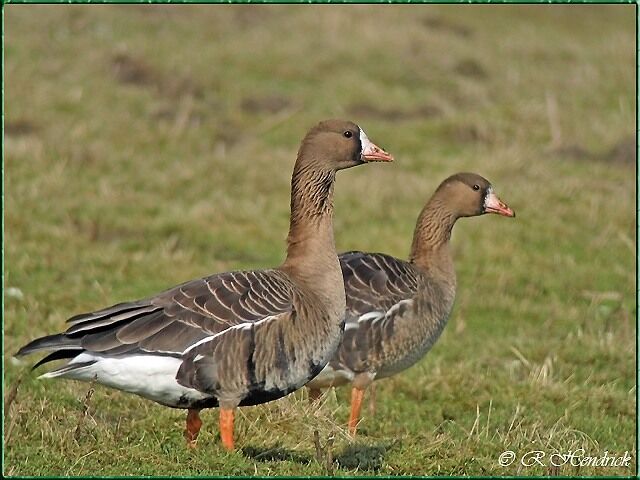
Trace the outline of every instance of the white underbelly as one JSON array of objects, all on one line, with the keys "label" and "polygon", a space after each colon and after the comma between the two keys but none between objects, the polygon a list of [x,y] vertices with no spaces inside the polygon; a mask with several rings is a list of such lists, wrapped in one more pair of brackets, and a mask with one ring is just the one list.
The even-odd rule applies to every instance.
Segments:
[{"label": "white underbelly", "polygon": [[338,369],[334,369],[328,364],[314,379],[307,383],[307,387],[316,389],[327,388],[333,386],[338,386],[350,383],[354,377],[354,373],[348,370]]},{"label": "white underbelly", "polygon": [[167,406],[178,407],[183,407],[190,402],[208,399],[212,396],[194,389],[185,387],[179,384],[175,378],[182,361],[178,358],[167,356],[141,355],[106,356],[85,352],[74,358],[68,365],[96,360],[93,364],[61,373],[52,372],[43,374],[42,378],[62,377],[90,382],[94,381],[100,384],[147,398]]}]

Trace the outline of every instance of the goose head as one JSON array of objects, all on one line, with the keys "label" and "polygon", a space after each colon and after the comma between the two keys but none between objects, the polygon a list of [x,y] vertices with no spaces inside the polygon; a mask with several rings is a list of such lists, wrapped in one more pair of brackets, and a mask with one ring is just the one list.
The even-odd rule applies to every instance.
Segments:
[{"label": "goose head", "polygon": [[309,131],[302,142],[298,155],[298,161],[309,167],[324,170],[337,171],[370,162],[393,162],[393,157],[383,149],[371,142],[363,130],[355,123],[343,120],[327,120],[319,123]]},{"label": "goose head", "polygon": [[438,194],[444,198],[455,217],[468,217],[482,215],[488,213],[492,213],[509,217],[515,217],[515,212],[503,202],[499,198],[494,191],[493,187],[489,181],[476,173],[458,173],[446,179],[438,188]]}]

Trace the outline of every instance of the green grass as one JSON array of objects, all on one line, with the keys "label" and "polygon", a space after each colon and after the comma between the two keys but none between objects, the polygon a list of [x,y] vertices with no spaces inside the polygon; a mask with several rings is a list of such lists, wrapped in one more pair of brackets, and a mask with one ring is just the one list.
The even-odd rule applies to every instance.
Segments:
[{"label": "green grass", "polygon": [[[635,317],[636,313],[634,6],[5,6],[5,153],[4,394],[21,378],[15,397],[4,413],[4,473],[11,475],[355,475],[359,474],[494,475],[630,475],[636,471]],[[310,126],[329,116],[356,120],[373,140],[397,156],[395,164],[366,166],[339,173],[336,193],[336,240],[339,250],[362,249],[406,257],[417,213],[436,186],[449,174],[468,169],[485,175],[518,216],[513,221],[495,216],[461,220],[454,230],[453,244],[459,287],[454,313],[441,339],[423,361],[403,374],[377,383],[377,415],[365,411],[356,442],[346,436],[349,389],[328,392],[322,405],[309,406],[304,391],[264,406],[241,409],[236,424],[237,453],[225,453],[218,440],[216,410],[207,411],[197,451],[187,451],[182,436],[184,413],[98,386],[85,403],[89,385],[66,381],[38,381],[27,369],[36,359],[14,365],[10,356],[29,339],[61,330],[70,315],[145,296],[189,279],[219,271],[277,265],[282,259],[288,220],[289,178],[299,141]],[[504,450],[564,452],[581,448],[591,455],[632,453],[631,468],[499,466],[498,457]],[[318,461],[312,436],[317,429],[323,449]],[[330,451],[335,461],[329,469],[323,457]]]}]

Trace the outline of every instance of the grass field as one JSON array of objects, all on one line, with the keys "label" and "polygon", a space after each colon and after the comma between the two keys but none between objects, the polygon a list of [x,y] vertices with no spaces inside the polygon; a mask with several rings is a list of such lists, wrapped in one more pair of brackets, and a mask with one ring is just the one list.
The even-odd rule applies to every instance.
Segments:
[{"label": "grass field", "polygon": [[[9,6],[4,7],[5,44],[4,193],[4,475],[545,475],[632,475],[636,470],[636,283],[635,6],[399,6],[97,6]],[[407,257],[416,215],[439,182],[455,171],[477,171],[492,181],[499,195],[518,213],[514,220],[491,216],[459,221],[452,239],[459,285],[455,309],[442,337],[423,361],[403,374],[378,383],[376,416],[365,409],[358,439],[347,437],[348,388],[328,392],[319,406],[309,406],[304,390],[267,405],[242,409],[236,423],[237,453],[225,453],[218,440],[217,410],[206,411],[197,451],[187,451],[182,436],[184,414],[107,388],[67,381],[39,381],[28,369],[38,358],[13,363],[10,356],[31,338],[60,331],[70,315],[149,295],[183,281],[219,271],[277,265],[282,259],[287,228],[290,174],[299,142],[309,126],[331,116],[351,119],[397,158],[394,164],[362,167],[339,173],[336,191],[336,240],[339,251],[358,249]],[[631,454],[630,467],[550,466],[549,455],[580,450],[591,456]],[[544,465],[525,466],[518,459],[528,451],[544,451]],[[506,449],[516,453],[516,462],[504,468],[497,460]],[[317,429],[322,449],[316,450],[313,438]]]}]

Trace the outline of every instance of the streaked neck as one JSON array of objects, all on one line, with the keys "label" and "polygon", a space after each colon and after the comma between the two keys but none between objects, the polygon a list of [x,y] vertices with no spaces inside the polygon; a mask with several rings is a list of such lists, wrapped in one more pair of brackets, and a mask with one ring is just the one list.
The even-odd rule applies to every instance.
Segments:
[{"label": "streaked neck", "polygon": [[453,266],[449,248],[449,243],[453,226],[458,218],[436,193],[425,206],[418,217],[414,234],[409,260],[424,270],[438,271],[445,275],[453,275]]},{"label": "streaked neck", "polygon": [[283,266],[292,268],[296,272],[302,273],[309,269],[322,269],[327,262],[333,267],[337,260],[333,231],[333,199],[335,175],[335,171],[315,168],[303,165],[298,161],[293,173],[291,187],[291,216],[289,233],[287,239],[287,257]]}]

